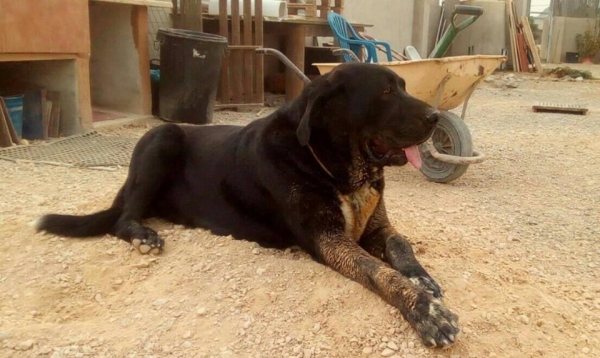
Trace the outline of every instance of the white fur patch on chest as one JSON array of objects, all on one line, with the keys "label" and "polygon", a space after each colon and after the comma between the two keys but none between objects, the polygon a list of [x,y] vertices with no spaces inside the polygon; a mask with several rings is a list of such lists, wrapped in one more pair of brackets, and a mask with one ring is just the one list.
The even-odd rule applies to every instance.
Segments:
[{"label": "white fur patch on chest", "polygon": [[357,242],[361,237],[369,220],[378,204],[381,197],[380,192],[376,190],[370,185],[365,185],[364,187],[348,195],[339,195],[341,203],[341,208],[345,221],[345,232],[347,236]]}]

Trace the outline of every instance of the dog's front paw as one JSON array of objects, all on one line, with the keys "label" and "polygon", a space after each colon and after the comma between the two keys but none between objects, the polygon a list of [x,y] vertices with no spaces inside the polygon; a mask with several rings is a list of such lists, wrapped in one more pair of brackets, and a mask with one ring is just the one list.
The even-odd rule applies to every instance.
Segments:
[{"label": "dog's front paw", "polygon": [[443,297],[443,292],[441,286],[431,277],[426,273],[423,275],[412,277],[410,279],[411,282],[418,287],[421,288],[430,293],[436,298],[440,298]]},{"label": "dog's front paw", "polygon": [[142,254],[146,254],[150,253],[155,254],[159,254],[164,247],[164,240],[159,236],[157,232],[152,229],[141,226],[140,230],[136,230],[131,240],[132,245],[138,249]]},{"label": "dog's front paw", "polygon": [[429,347],[437,347],[446,348],[454,344],[460,331],[458,327],[458,316],[446,308],[439,299],[434,298],[428,295],[431,298],[415,309],[415,328],[425,345]]}]

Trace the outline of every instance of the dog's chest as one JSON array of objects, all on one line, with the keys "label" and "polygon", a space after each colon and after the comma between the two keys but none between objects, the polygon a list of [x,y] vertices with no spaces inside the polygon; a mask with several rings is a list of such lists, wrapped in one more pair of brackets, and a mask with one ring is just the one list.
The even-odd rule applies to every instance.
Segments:
[{"label": "dog's chest", "polygon": [[362,235],[368,222],[372,215],[381,197],[381,193],[375,189],[369,184],[350,194],[346,195],[339,195],[341,203],[341,208],[345,221],[345,229],[346,235],[356,241],[358,241]]}]

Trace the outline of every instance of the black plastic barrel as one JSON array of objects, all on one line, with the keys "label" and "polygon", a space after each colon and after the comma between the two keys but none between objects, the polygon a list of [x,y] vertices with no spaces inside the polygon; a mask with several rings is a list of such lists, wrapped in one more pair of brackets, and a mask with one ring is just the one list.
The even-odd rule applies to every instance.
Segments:
[{"label": "black plastic barrel", "polygon": [[222,57],[227,46],[227,38],[217,35],[194,31],[175,29],[158,29],[157,39],[161,45],[160,52],[159,117],[169,121],[199,124],[211,123],[220,74]]}]

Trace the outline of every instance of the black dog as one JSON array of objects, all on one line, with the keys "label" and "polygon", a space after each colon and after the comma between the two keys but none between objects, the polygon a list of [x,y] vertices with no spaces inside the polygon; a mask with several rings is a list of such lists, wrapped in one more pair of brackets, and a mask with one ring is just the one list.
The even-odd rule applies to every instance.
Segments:
[{"label": "black dog", "polygon": [[430,136],[438,120],[438,114],[433,108],[405,93],[405,82],[393,72],[381,66],[369,64],[343,64],[312,82],[294,102],[271,115],[245,126],[191,126],[167,124],[151,130],[142,137],[134,150],[127,179],[110,209],[86,216],[47,215],[37,220],[36,229],[65,236],[86,237],[109,233],[130,242],[143,253],[159,253],[165,244],[155,231],[141,224],[144,218],[158,217],[184,225],[209,229],[215,234],[256,241],[271,247],[300,246],[320,262],[374,291],[390,304],[398,308],[428,346],[448,346],[454,342],[458,333],[457,316],[442,305],[440,287],[417,261],[410,245],[389,223],[382,196],[384,187],[383,167],[387,165],[421,164],[417,146]]}]

